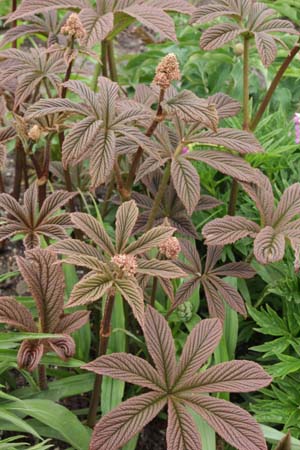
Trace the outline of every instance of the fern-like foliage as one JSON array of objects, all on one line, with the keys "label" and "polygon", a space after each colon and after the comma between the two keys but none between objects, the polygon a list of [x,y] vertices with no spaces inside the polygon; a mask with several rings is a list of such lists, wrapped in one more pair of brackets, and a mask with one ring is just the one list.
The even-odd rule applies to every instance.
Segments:
[{"label": "fern-like foliage", "polygon": [[28,250],[40,245],[40,235],[54,239],[65,239],[69,236],[64,228],[72,226],[68,213],[57,215],[58,210],[77,194],[59,190],[48,196],[39,211],[37,210],[38,198],[38,189],[37,182],[34,182],[24,194],[24,203],[22,207],[11,195],[4,193],[0,195],[0,208],[7,212],[7,217],[1,216],[0,242],[8,238],[17,234],[24,234],[24,244]]},{"label": "fern-like foliage", "polygon": [[260,2],[249,0],[214,0],[204,4],[197,8],[192,18],[192,22],[199,24],[204,24],[222,16],[226,17],[228,20],[217,24],[204,31],[201,37],[200,44],[204,50],[213,50],[221,47],[240,36],[255,40],[255,44],[262,62],[265,66],[269,66],[274,60],[277,54],[277,43],[287,47],[284,43],[275,33],[281,33],[299,35],[293,24],[287,20],[278,19],[276,11],[270,8],[265,4]]},{"label": "fern-like foliage", "polygon": [[174,234],[174,228],[165,226],[155,227],[145,233],[135,241],[128,243],[138,216],[138,209],[134,201],[125,202],[117,211],[116,223],[115,246],[103,226],[93,217],[84,213],[71,213],[71,219],[75,227],[83,231],[99,248],[99,250],[88,244],[73,239],[69,239],[51,246],[54,251],[66,255],[64,262],[85,267],[92,270],[74,286],[68,305],[70,306],[86,304],[96,301],[111,289],[118,291],[131,307],[136,318],[143,327],[144,321],[144,296],[136,275],[150,275],[170,279],[184,276],[184,272],[171,261],[164,261],[153,258],[148,259],[143,256],[146,252],[157,247]]},{"label": "fern-like foliage", "polygon": [[295,268],[299,269],[300,237],[300,219],[293,220],[300,212],[300,184],[296,183],[286,188],[276,208],[271,184],[268,178],[260,173],[260,184],[256,185],[241,183],[247,193],[254,201],[260,213],[261,219],[261,226],[250,220],[239,216],[232,217],[228,216],[214,220],[205,225],[202,232],[206,240],[206,245],[223,245],[234,242],[247,236],[254,238],[254,254],[256,258],[260,263],[265,264],[282,260],[285,252],[285,240],[289,241],[295,253]]},{"label": "fern-like foliage", "polygon": [[64,278],[62,269],[58,262],[55,254],[46,250],[36,249],[26,252],[26,258],[18,257],[17,262],[20,271],[35,301],[38,314],[38,324],[34,319],[30,311],[15,299],[11,297],[0,297],[0,323],[4,323],[23,332],[61,334],[61,337],[31,340],[23,340],[18,353],[18,367],[32,371],[37,367],[44,353],[52,350],[61,358],[65,360],[73,356],[75,352],[75,343],[70,334],[83,326],[88,321],[89,311],[78,311],[65,315],[63,311],[64,305]]},{"label": "fern-like foliage", "polygon": [[214,351],[222,336],[221,322],[217,319],[206,319],[197,324],[188,337],[180,358],[177,363],[175,353],[175,347],[170,328],[164,318],[153,307],[148,307],[146,313],[144,333],[148,350],[156,367],[141,358],[125,353],[114,354],[103,356],[84,366],[85,369],[147,388],[150,392],[129,399],[102,418],[95,427],[92,438],[90,450],[116,450],[121,447],[157,415],[168,404],[167,450],[199,450],[201,446],[200,436],[189,410],[189,407],[202,417],[228,443],[239,450],[263,450],[267,449],[260,427],[247,412],[229,402],[207,395],[208,393],[223,392],[247,392],[262,388],[272,382],[270,377],[258,364],[247,361],[232,361],[214,366],[198,374],[198,371]]}]

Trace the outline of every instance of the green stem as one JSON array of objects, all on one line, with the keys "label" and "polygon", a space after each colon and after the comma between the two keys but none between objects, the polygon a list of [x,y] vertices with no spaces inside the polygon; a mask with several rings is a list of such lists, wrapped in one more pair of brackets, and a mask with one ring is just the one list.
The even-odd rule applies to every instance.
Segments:
[{"label": "green stem", "polygon": [[108,42],[107,40],[107,55],[110,72],[110,76],[111,80],[117,82],[118,80],[118,76],[116,63],[115,58],[114,45],[113,40],[109,40]]},{"label": "green stem", "polygon": [[[111,321],[113,309],[115,298],[115,293],[113,290],[108,296],[106,301],[105,306],[103,317],[100,326],[99,335],[100,339],[98,353],[98,357],[105,355],[107,351],[108,345],[111,329]],[[96,418],[99,405],[101,405],[101,397],[102,375],[96,375],[90,403],[88,415],[87,419],[87,423],[90,428],[93,428],[96,422]]]},{"label": "green stem", "polygon": [[101,62],[99,61],[96,65],[94,71],[91,87],[91,89],[95,92],[97,91],[97,87],[98,79],[101,73],[105,77],[109,76],[108,75],[107,64],[107,42],[105,39],[101,44]]},{"label": "green stem", "polygon": [[[249,98],[249,57],[250,41],[248,36],[244,36],[244,52],[243,75],[243,129],[249,132],[250,126]],[[238,199],[239,183],[234,179],[232,181],[230,197],[228,209],[228,215],[234,216],[236,211],[237,197]]]},{"label": "green stem", "polygon": [[170,162],[168,162],[165,168],[163,176],[161,180],[157,194],[154,200],[153,206],[148,219],[146,227],[146,231],[150,230],[152,227],[157,216],[158,211],[166,189],[170,178],[171,169]]}]

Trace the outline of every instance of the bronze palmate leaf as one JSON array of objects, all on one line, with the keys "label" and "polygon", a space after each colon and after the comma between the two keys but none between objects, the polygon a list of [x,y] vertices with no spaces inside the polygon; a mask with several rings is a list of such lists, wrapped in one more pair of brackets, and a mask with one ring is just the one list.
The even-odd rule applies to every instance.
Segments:
[{"label": "bronze palmate leaf", "polygon": [[49,195],[38,212],[37,206],[38,202],[37,182],[34,182],[24,194],[24,203],[22,207],[10,194],[0,194],[0,208],[7,212],[8,217],[1,217],[0,240],[1,241],[17,234],[24,234],[24,244],[27,249],[31,249],[40,245],[40,235],[54,239],[66,239],[68,235],[65,228],[72,226],[68,213],[60,214],[56,214],[59,210],[64,205],[77,194],[59,190]]},{"label": "bronze palmate leaf", "polygon": [[283,41],[275,33],[284,33],[294,35],[300,35],[291,22],[287,20],[278,19],[276,16],[277,12],[263,3],[250,0],[213,0],[199,6],[193,14],[192,19],[192,23],[203,24],[223,16],[227,18],[227,21],[216,24],[204,31],[201,37],[200,42],[201,47],[205,50],[213,50],[221,47],[240,36],[246,36],[250,39],[254,39],[260,58],[265,66],[269,66],[274,60],[277,54],[277,42],[284,46]]},{"label": "bronze palmate leaf", "polygon": [[254,238],[254,255],[259,263],[266,264],[282,260],[285,252],[285,241],[289,241],[295,253],[295,268],[299,268],[300,238],[300,220],[295,218],[300,212],[300,183],[296,183],[287,188],[282,195],[279,202],[276,207],[271,184],[267,177],[260,173],[260,183],[257,185],[242,183],[242,186],[255,203],[259,211],[261,218],[261,226],[250,220],[239,216],[232,217],[228,216],[218,219],[213,220],[205,225],[202,232],[206,240],[207,245],[224,245],[235,242],[247,236]]},{"label": "bronze palmate leaf", "polygon": [[247,412],[232,403],[207,395],[216,392],[247,392],[262,388],[271,382],[271,378],[258,364],[248,361],[232,361],[211,367],[205,371],[198,372],[218,345],[222,335],[221,322],[217,319],[206,319],[197,324],[188,337],[178,363],[176,359],[175,347],[170,328],[164,318],[152,307],[148,306],[146,311],[144,333],[148,350],[154,363],[154,367],[142,358],[124,353],[119,353],[103,356],[84,366],[87,370],[137,385],[150,390],[150,392],[130,398],[102,418],[94,428],[90,450],[117,450],[125,444],[148,423],[168,404],[167,450],[199,450],[201,446],[201,438],[191,415],[187,408],[191,408],[205,420],[221,437],[238,450],[267,450],[266,444],[259,426]]},{"label": "bronze palmate leaf", "polygon": [[133,200],[124,203],[119,208],[116,215],[115,245],[104,228],[96,219],[86,213],[71,213],[71,219],[75,227],[80,229],[98,248],[84,242],[69,239],[51,246],[52,251],[66,255],[64,262],[85,267],[90,270],[73,288],[68,306],[82,305],[97,301],[111,289],[118,291],[129,304],[136,318],[143,327],[144,320],[144,298],[143,291],[139,285],[137,275],[159,276],[164,278],[171,279],[184,276],[184,272],[173,261],[162,261],[155,258],[145,258],[144,254],[160,245],[173,235],[175,228],[164,226],[154,227],[130,243],[129,239],[138,217],[138,208]]},{"label": "bronze palmate leaf", "polygon": [[221,278],[229,276],[245,279],[252,278],[255,274],[255,272],[248,263],[240,262],[228,263],[218,267],[216,265],[222,254],[222,246],[208,246],[205,266],[203,271],[201,261],[197,250],[191,242],[181,240],[181,249],[184,256],[189,262],[189,264],[178,262],[176,263],[190,276],[179,288],[176,293],[175,300],[170,311],[172,311],[181,304],[190,298],[195,289],[199,289],[201,284],[204,291],[208,306],[209,313],[211,317],[217,317],[223,321],[225,317],[224,301],[232,308],[243,316],[247,316],[247,311],[243,299],[237,290]]},{"label": "bronze palmate leaf", "polygon": [[149,28],[158,33],[164,38],[176,41],[176,34],[173,21],[167,13],[173,11],[191,15],[195,9],[188,1],[182,0],[125,0],[118,0],[114,2],[107,0],[97,0],[95,8],[91,1],[85,0],[23,0],[18,9],[13,13],[8,16],[7,22],[11,22],[17,19],[25,18],[33,14],[58,9],[73,9],[80,10],[79,17],[86,31],[86,35],[83,40],[83,44],[90,47],[113,35],[115,30],[121,31],[134,21],[138,21]]},{"label": "bronze palmate leaf", "polygon": [[26,113],[26,118],[30,120],[62,112],[85,117],[75,124],[64,140],[62,151],[62,160],[64,167],[76,165],[85,159],[90,159],[89,169],[92,183],[92,188],[96,188],[108,179],[112,171],[115,162],[117,141],[119,137],[124,137],[130,142],[136,144],[156,157],[155,147],[152,141],[143,134],[138,127],[131,125],[135,121],[149,118],[149,112],[133,106],[118,114],[116,108],[116,104],[119,97],[119,89],[118,84],[104,77],[100,77],[98,81],[99,93],[95,93],[81,81],[70,81],[64,84],[68,89],[80,97],[85,104],[80,104],[67,99],[44,99],[31,106]]}]

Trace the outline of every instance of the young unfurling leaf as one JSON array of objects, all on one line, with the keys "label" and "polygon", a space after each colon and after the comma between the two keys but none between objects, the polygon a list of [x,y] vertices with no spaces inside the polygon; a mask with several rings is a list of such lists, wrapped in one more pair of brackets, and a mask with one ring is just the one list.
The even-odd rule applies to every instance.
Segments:
[{"label": "young unfurling leaf", "polygon": [[167,446],[168,450],[199,450],[201,446],[201,438],[192,417],[186,408],[191,408],[197,413],[225,440],[239,450],[263,450],[267,449],[260,427],[248,413],[234,404],[206,395],[212,392],[248,392],[267,386],[271,381],[269,375],[256,363],[248,361],[233,361],[214,366],[206,371],[198,372],[217,346],[222,336],[222,328],[219,319],[205,319],[194,327],[187,340],[180,358],[176,363],[175,349],[170,328],[164,318],[152,308],[148,306],[145,317],[145,337],[148,350],[154,363],[154,368],[141,358],[122,353],[103,356],[83,367],[88,370],[151,389],[148,393],[129,399],[102,418],[95,427],[92,437],[90,450],[117,450],[125,444],[148,423],[167,405],[168,413]]},{"label": "young unfurling leaf", "polygon": [[48,250],[37,249],[26,252],[26,258],[18,257],[17,261],[19,269],[35,302],[38,313],[38,322],[35,321],[30,311],[12,297],[0,297],[0,323],[4,323],[19,330],[34,333],[42,333],[59,334],[63,336],[44,339],[24,340],[19,348],[18,357],[18,367],[32,371],[37,367],[44,353],[53,350],[61,358],[65,360],[73,356],[75,352],[75,342],[69,335],[84,325],[88,321],[89,311],[77,311],[67,315],[63,313],[64,303],[64,280],[62,268],[57,263],[57,256]]}]

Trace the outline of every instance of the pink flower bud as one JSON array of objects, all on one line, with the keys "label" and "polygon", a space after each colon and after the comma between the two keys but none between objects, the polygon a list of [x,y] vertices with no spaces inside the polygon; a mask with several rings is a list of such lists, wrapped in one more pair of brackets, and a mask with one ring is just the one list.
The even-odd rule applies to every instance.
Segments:
[{"label": "pink flower bud", "polygon": [[176,237],[170,237],[163,243],[159,246],[160,253],[166,257],[168,259],[176,259],[178,256],[181,249],[179,241]]},{"label": "pink flower bud", "polygon": [[120,270],[124,276],[130,277],[135,275],[137,270],[137,262],[135,256],[123,254],[118,254],[120,255],[116,255],[111,258],[111,262],[115,264]]}]

